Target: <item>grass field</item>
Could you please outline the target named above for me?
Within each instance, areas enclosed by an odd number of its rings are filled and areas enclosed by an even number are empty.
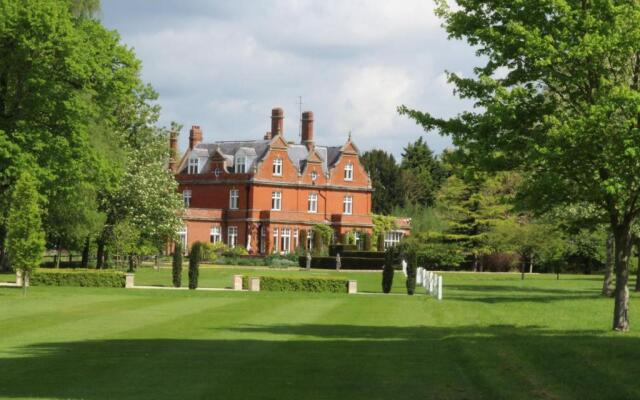
[[[17,289],[0,288],[0,398],[111,399],[179,399],[186,398],[253,399],[387,399],[418,398],[453,399],[507,399],[640,398],[640,325],[630,334],[616,334],[609,331],[613,302],[599,296],[600,276],[564,276],[557,282],[554,276],[528,276],[524,282],[512,274],[446,274],[444,299],[441,303],[427,296],[220,292],[33,287],[25,299]],[[247,273],[247,269],[203,269],[201,285],[228,286],[233,273]],[[169,271],[139,271],[136,284],[168,285]],[[379,273],[339,273],[358,279],[361,290],[379,291]],[[640,321],[640,309],[633,293],[631,323]],[[306,274],[302,272],[261,270],[258,274]],[[396,279],[394,291],[402,293],[402,280]]]

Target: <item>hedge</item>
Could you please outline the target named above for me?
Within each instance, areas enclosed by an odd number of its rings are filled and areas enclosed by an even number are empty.
[[[345,257],[341,256],[341,269],[363,270],[367,270],[371,269],[376,270],[382,269],[384,262],[384,258]],[[311,258],[311,268],[322,269],[336,269],[336,257],[316,257]],[[301,256],[298,261],[301,268],[306,268],[306,257]]]
[[[380,259],[384,259],[385,255],[385,252],[369,251],[345,251],[342,253],[340,253],[341,258],[344,257],[367,258]]]
[[[35,286],[69,286],[92,287],[116,287],[120,288],[125,287],[125,274],[119,271],[75,270],[77,271],[61,270],[47,270],[37,269],[30,277],[30,285]]]
[[[352,244],[337,244],[329,246],[329,256],[334,257],[339,253],[341,254],[341,258],[345,251],[357,251],[357,246]]]
[[[266,276],[257,276],[260,280],[260,291],[292,292],[319,292],[346,293],[348,290],[348,280],[342,279],[316,278],[293,278]],[[243,276],[243,288],[246,289],[249,287],[249,276]]]

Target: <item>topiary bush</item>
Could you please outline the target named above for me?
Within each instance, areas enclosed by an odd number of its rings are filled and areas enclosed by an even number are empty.
[[[415,292],[416,281],[417,259],[416,254],[417,253],[413,252],[406,255],[407,267],[407,271],[406,286],[408,295],[413,295]]]
[[[292,292],[316,292],[345,293],[348,291],[348,280],[342,279],[314,278],[294,278],[266,276],[259,276],[260,282],[260,291],[267,291]],[[249,277],[243,275],[243,288],[247,290]]]
[[[394,274],[394,267],[397,262],[397,259],[395,249],[392,247],[385,252],[385,262],[383,267],[382,276],[382,287],[383,293],[389,293],[392,289]]]
[[[183,258],[182,257],[182,246],[180,242],[177,242],[175,245],[173,254],[172,263],[172,281],[174,287],[181,287],[182,267]]]
[[[189,257],[189,274],[188,272],[189,280],[189,289],[195,290],[198,286],[199,270],[199,265],[202,259],[202,242],[195,242],[192,246],[191,251]]]
[[[307,248],[308,242],[308,233],[306,229],[301,229],[299,232],[299,249],[300,253],[304,254],[309,249]]]
[[[384,246],[385,239],[385,235],[384,232],[380,232],[378,235],[377,240],[377,250],[380,251],[385,251]]]
[[[35,286],[65,286],[88,287],[113,287],[121,288],[125,287],[125,274],[119,271],[89,270],[65,270],[63,269],[49,270],[36,269],[30,277],[30,285]]]

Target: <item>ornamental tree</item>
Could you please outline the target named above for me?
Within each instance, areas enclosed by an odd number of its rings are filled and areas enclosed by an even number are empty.
[[[17,181],[11,197],[11,206],[9,212],[7,224],[8,228],[7,235],[7,249],[11,263],[14,269],[22,273],[23,290],[26,295],[26,283],[32,270],[40,265],[45,248],[45,241],[41,223],[41,210],[39,206],[39,196],[37,190],[37,180],[28,172],[23,172]]]
[[[447,120],[403,106],[398,111],[412,118],[427,130],[437,130],[452,137],[454,143],[468,153],[479,165],[496,170],[517,168],[523,172],[523,201],[539,213],[560,205],[580,203],[592,205],[604,213],[614,238],[614,260],[616,279],[614,298],[613,329],[623,332],[629,330],[629,261],[632,245],[631,228],[640,213],[640,25],[640,1],[524,0],[520,1],[482,0],[458,0],[457,5],[450,7],[445,0],[438,0],[437,14],[442,18],[451,39],[464,39],[474,47],[481,63],[470,78],[449,73],[449,81],[454,84],[459,97],[475,99],[475,108]]]

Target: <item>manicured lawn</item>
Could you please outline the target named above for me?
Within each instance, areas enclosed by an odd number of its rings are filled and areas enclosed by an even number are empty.
[[[640,398],[640,323],[629,335],[609,332],[613,301],[599,297],[600,276],[563,276],[559,282],[552,276],[535,276],[521,282],[518,275],[446,274],[445,279],[445,301],[439,302],[427,296],[222,292],[33,287],[25,299],[17,289],[0,288],[0,398],[113,399],[212,399],[420,399]],[[168,271],[139,271],[137,283],[167,284]],[[203,273],[203,280],[229,286],[231,276],[214,269]],[[379,274],[355,273],[361,287],[378,290]],[[631,321],[640,322],[639,297],[633,294]],[[303,276],[303,271],[266,271]],[[395,289],[403,287],[399,278]]]

